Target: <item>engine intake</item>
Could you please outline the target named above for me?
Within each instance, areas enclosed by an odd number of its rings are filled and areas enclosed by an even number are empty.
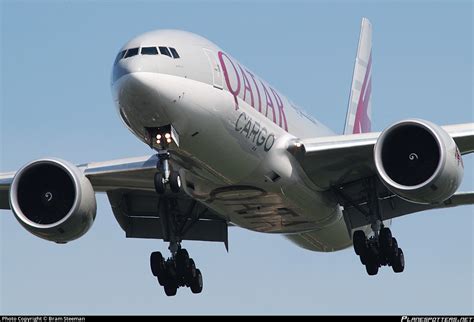
[[[36,160],[26,165],[15,174],[10,190],[10,205],[18,221],[30,232],[38,237],[60,243],[64,243],[78,238],[87,232],[95,219],[96,211],[96,203],[94,191],[89,181],[77,167],[63,160],[53,158]]]
[[[392,192],[409,201],[426,204],[439,203],[447,199],[453,195],[461,183],[463,175],[463,168],[460,153],[454,141],[448,133],[440,127],[430,122],[422,120],[405,120],[397,123],[384,130],[378,139],[374,149],[375,163],[379,177],[382,181]]]

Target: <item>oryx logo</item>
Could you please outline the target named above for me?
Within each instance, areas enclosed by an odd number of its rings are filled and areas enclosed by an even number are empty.
[[[459,165],[462,166],[464,168],[463,160],[460,152],[458,148],[456,146],[455,157],[458,163],[458,167]]]

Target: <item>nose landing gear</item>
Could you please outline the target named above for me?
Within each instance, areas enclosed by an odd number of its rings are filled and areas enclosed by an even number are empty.
[[[181,189],[181,179],[179,173],[176,171],[171,171],[169,167],[169,162],[170,154],[167,149],[159,150],[157,155],[158,157],[157,167],[159,170],[154,176],[154,184],[156,192],[161,195],[166,192],[166,186],[168,183],[170,188],[173,193],[179,193]]]
[[[169,185],[170,189],[173,193],[178,193],[181,189],[181,180],[178,172],[171,170],[169,165],[170,153],[168,149],[171,144],[175,144],[179,147],[179,137],[174,128],[170,125],[166,125],[158,128],[147,128],[147,139],[151,148],[157,150],[157,156],[158,160],[157,165],[158,172],[154,176],[154,184],[156,192],[161,195],[166,192],[166,186]]]

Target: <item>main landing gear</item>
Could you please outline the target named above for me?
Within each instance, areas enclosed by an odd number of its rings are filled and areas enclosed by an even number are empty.
[[[151,270],[154,276],[157,277],[159,284],[164,287],[165,294],[168,296],[172,296],[176,295],[178,287],[191,287],[191,292],[196,294],[201,293],[203,286],[203,282],[202,275],[199,269],[197,269],[194,261],[189,255],[187,251],[181,247],[179,243],[171,243],[170,248],[172,256],[166,260],[164,258],[160,252],[153,252],[150,257]]]
[[[386,227],[382,227],[377,235],[367,238],[364,232],[360,230],[354,232],[353,237],[353,243],[355,252],[359,256],[362,263],[366,268],[367,273],[370,275],[375,275],[378,273],[379,267],[387,265],[392,267],[393,271],[397,273],[403,272],[405,264],[403,251],[398,246],[397,240],[392,235],[390,229]]]
[[[369,211],[368,218],[371,223],[371,228],[373,232],[373,236],[368,239],[363,231],[355,231],[353,235],[353,243],[356,254],[360,256],[361,261],[369,275],[376,275],[380,267],[386,265],[391,266],[394,272],[398,273],[403,272],[405,264],[403,251],[398,246],[397,240],[393,237],[390,229],[384,226],[382,220],[382,215],[378,197],[377,184],[374,178],[369,178],[367,182],[367,196]]]
[[[403,251],[399,248],[397,240],[393,237],[389,228],[384,226],[382,212],[379,202],[379,197],[377,189],[377,180],[373,177],[367,178],[364,184],[364,189],[366,192],[367,203],[366,204],[367,209],[361,206],[355,201],[350,198],[341,191],[338,191],[338,195],[348,204],[354,207],[365,216],[371,227],[372,232],[368,238],[363,230],[358,230],[353,233],[353,244],[355,252],[359,256],[362,263],[366,268],[368,275],[376,275],[381,266],[391,266],[394,272],[399,273],[404,272],[405,263]]]

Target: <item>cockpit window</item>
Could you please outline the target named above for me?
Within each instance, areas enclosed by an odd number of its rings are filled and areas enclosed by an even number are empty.
[[[144,55],[158,55],[158,52],[156,47],[142,47],[141,50],[141,54]]]
[[[169,49],[174,59],[175,58],[180,58],[180,57],[175,48],[169,47]]]
[[[171,55],[167,47],[164,47],[160,46],[159,48],[160,52],[162,55],[166,55],[170,57],[171,57]]]
[[[126,50],[123,50],[118,53],[116,58],[114,64],[117,64],[118,61],[123,58],[124,54],[125,54]]]
[[[133,56],[138,55],[139,48],[137,47],[138,48],[134,48],[128,49],[128,50],[125,55],[124,58],[132,57]]]

